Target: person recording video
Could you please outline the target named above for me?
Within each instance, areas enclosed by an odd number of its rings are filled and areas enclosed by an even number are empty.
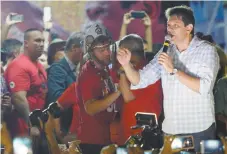
[[[131,83],[131,89],[139,89],[144,88],[154,83],[161,78],[164,97],[164,112],[165,118],[161,127],[166,135],[184,135],[189,134],[194,137],[195,147],[195,151],[199,153],[200,141],[203,140],[215,138],[215,126],[214,103],[212,90],[214,85],[219,68],[219,58],[214,46],[207,42],[199,39],[194,34],[195,19],[191,8],[186,6],[176,6],[167,9],[165,13],[167,20],[167,32],[170,37],[171,45],[166,40],[163,47],[149,64],[139,71],[135,70],[130,62],[131,56],[131,52],[121,47],[117,55],[117,59],[122,66],[128,79]]]
[[[152,50],[152,39],[151,24],[151,20],[149,16],[143,11],[131,11],[125,14],[124,15],[123,19],[123,23],[121,27],[120,36],[119,40],[120,39],[122,39],[126,34],[127,36],[127,28],[128,26],[131,22],[133,20],[137,18],[137,19],[141,19],[142,20],[145,27],[145,40],[143,41],[144,43],[144,51],[148,51],[151,52]]]

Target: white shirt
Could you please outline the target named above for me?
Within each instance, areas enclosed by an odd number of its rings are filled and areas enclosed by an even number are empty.
[[[65,54],[65,58],[67,62],[68,63],[71,70],[74,74],[76,77],[77,75],[76,71],[77,65],[75,65]]]
[[[158,64],[158,57],[162,50],[162,48],[159,52],[149,64],[139,71],[140,76],[140,80],[139,84],[135,86],[131,85],[131,89],[138,89],[146,87],[151,84],[155,83],[159,79],[161,78],[164,97],[164,110],[165,118],[162,127],[164,132],[170,134],[184,134],[200,132],[208,129],[215,120],[214,107],[214,99],[212,91],[219,68],[219,59],[218,55],[214,46],[205,41],[201,40],[195,36],[190,43],[188,48],[184,52],[179,52],[175,45],[170,45],[167,54],[173,58],[174,67],[181,71],[182,71],[191,76],[196,77],[200,79],[200,88],[199,93],[195,92],[179,81],[176,75],[171,75],[166,71],[162,65]]]

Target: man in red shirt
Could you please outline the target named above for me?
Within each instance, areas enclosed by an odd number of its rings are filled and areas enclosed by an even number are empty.
[[[43,109],[47,90],[46,81],[47,83],[47,76],[45,71],[43,67],[37,60],[43,52],[44,42],[44,38],[42,32],[37,29],[30,29],[24,32],[24,53],[18,57],[10,64],[6,70],[5,74],[5,78],[8,85],[9,89],[12,94],[12,100],[15,107],[15,111],[11,117],[11,121],[10,121],[9,125],[11,125],[10,129],[12,129],[13,136],[18,135],[26,135],[28,132],[28,127],[30,126],[29,117],[29,113],[35,109]],[[37,132],[34,128],[32,132]]]
[[[115,102],[121,94],[115,87],[109,73],[108,65],[110,64],[110,47],[111,39],[106,28],[99,24],[93,24],[88,30],[86,34],[84,43],[85,45],[85,51],[90,55],[91,59],[86,62],[83,66],[80,73],[78,80],[78,96],[80,101],[79,104],[81,111],[81,117],[82,121],[81,126],[81,132],[78,136],[82,143],[80,146],[84,154],[99,154],[103,146],[111,143],[110,138],[110,124],[113,120],[116,113],[116,106]]]
[[[158,118],[161,112],[161,107],[163,98],[161,84],[160,80],[153,84],[143,89],[134,90],[130,90],[130,84],[123,70],[123,69],[118,72],[120,76],[119,84],[121,92],[125,102],[121,111],[121,123],[122,131],[121,138],[118,144],[123,145],[130,135],[136,135],[134,134],[139,132],[131,130],[131,126],[135,126],[136,124],[135,113],[138,112],[144,112],[155,113]],[[119,42],[119,46],[120,50],[123,49],[121,48],[129,50],[132,54],[130,62],[136,69],[140,69],[146,65],[147,61],[145,60],[145,56],[143,48],[143,41],[141,37],[137,35],[133,34],[132,34],[126,36]]]

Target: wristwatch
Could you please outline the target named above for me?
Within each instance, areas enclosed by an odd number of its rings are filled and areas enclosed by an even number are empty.
[[[170,75],[174,75],[179,71],[175,68],[174,67],[173,72],[170,73]]]
[[[117,73],[118,75],[126,73],[125,72],[125,71],[120,69],[117,71]]]

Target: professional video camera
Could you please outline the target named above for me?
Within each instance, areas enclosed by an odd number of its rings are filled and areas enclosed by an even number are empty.
[[[135,126],[130,127],[133,129],[142,129],[142,133],[137,135],[131,136],[128,139],[125,144],[126,146],[135,145],[139,146],[140,147],[144,150],[149,150],[154,148],[154,149],[158,148],[158,149],[162,147],[163,143],[163,138],[162,133],[158,125],[157,118],[156,114],[153,113],[137,112],[135,115],[137,125]]]
[[[59,118],[60,118],[61,114],[61,110],[57,103],[56,102],[49,104],[48,108],[42,111],[37,109],[32,112],[31,112],[29,117],[32,125],[33,127],[37,127],[41,130],[41,134],[42,142],[37,144],[33,146],[33,151],[37,152],[35,153],[50,154],[48,153],[57,154],[80,154],[82,153],[80,147],[79,149],[79,145],[80,141],[77,140],[70,142],[67,144],[69,148],[66,147],[66,145],[63,149],[61,144],[60,146],[57,142],[55,134],[55,124],[54,119]],[[45,140],[46,144],[43,145],[42,144]],[[40,147],[40,143],[43,148],[38,148]],[[49,145],[46,148],[44,145]],[[48,142],[50,144],[47,144],[47,143]]]

